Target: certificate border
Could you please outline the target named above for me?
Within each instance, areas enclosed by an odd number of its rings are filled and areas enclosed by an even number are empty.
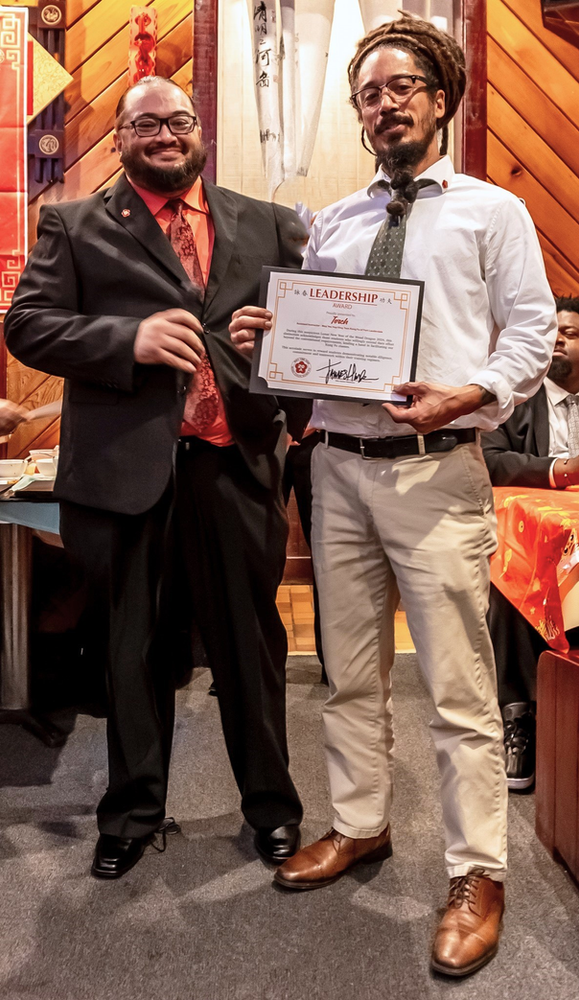
[[[418,288],[418,300],[409,381],[415,381],[420,336],[424,291],[424,282],[419,280],[355,274],[343,272],[332,272],[317,270],[306,271],[300,268],[289,268],[262,265],[258,305],[265,308],[271,272],[328,277],[342,277],[350,279],[380,281],[391,283],[411,285]],[[374,396],[366,398],[360,396],[352,397],[342,394],[325,393],[321,395],[317,392],[287,387],[270,387],[264,378],[258,375],[263,343],[264,330],[257,329],[253,354],[249,388],[252,393],[349,402],[381,402]],[[412,397],[408,396],[405,401],[391,400],[392,405],[407,407],[411,404]]]

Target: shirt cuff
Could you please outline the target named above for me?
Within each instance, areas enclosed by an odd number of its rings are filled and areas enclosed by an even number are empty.
[[[558,488],[554,477],[554,467],[557,460],[555,457],[552,462],[549,468],[549,481],[551,488],[556,489]]]
[[[487,390],[496,397],[495,401],[489,403],[475,411],[471,416],[476,417],[476,426],[482,430],[487,431],[495,430],[500,424],[504,423],[513,412],[515,403],[513,390],[502,375],[491,369],[487,369],[473,375],[468,380],[468,384],[473,384]]]

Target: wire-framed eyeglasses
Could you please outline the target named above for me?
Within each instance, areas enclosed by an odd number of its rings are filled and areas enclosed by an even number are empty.
[[[370,86],[352,94],[350,100],[353,105],[360,110],[370,110],[380,105],[384,89],[392,101],[398,103],[409,99],[420,87],[419,81],[428,87],[433,87],[433,82],[420,74],[399,74],[394,76],[385,84],[378,86]]]
[[[189,134],[194,130],[197,124],[197,117],[186,113],[176,113],[168,117],[162,118],[155,115],[143,115],[125,125],[119,127],[119,129],[133,128],[137,136],[142,137],[151,137],[159,134],[164,124],[172,134],[176,135]]]

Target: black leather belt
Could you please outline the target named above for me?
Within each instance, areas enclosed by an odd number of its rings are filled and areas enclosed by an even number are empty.
[[[378,438],[361,438],[350,435],[332,432],[322,432],[322,439],[327,445],[358,454],[367,459],[387,458],[392,459],[399,457],[450,451],[460,444],[477,441],[477,431],[473,428],[467,429],[444,429],[424,435],[393,436]]]

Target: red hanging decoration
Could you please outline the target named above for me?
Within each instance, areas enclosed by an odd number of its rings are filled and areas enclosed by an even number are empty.
[[[157,21],[157,13],[156,8],[132,6],[130,14],[130,36],[128,70],[129,85],[133,85],[142,78],[155,75],[156,63]]]

